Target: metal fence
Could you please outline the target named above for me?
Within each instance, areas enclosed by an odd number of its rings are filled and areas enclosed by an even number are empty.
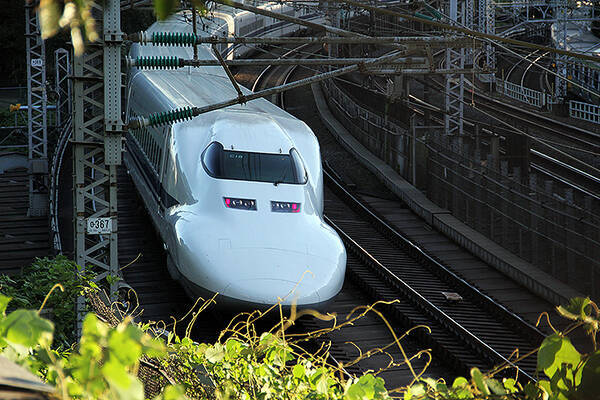
[[[579,119],[598,124],[600,124],[600,106],[593,104],[587,103],[571,100],[569,103],[569,115],[573,118]]]
[[[540,108],[547,106],[552,104],[552,96],[549,94],[531,89],[526,87],[502,80],[497,78],[496,81],[496,88],[497,92],[514,99],[534,106]]]

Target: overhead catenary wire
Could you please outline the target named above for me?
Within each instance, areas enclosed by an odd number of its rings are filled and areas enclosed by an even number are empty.
[[[229,6],[255,12],[275,18],[281,19],[333,33],[340,33],[346,36],[355,36],[359,35],[364,37],[368,36],[320,24],[310,22],[257,8],[232,1],[225,2],[220,0],[217,0],[218,3]],[[238,99],[234,99],[213,105],[200,108],[193,107],[193,116],[203,113],[252,100],[257,98],[264,97],[307,84],[297,80],[296,82],[261,91]],[[482,34],[468,29],[440,23],[412,16],[408,19],[444,28],[448,27],[464,33],[474,33],[503,41],[528,47],[539,47],[552,52],[557,49],[550,48],[516,40],[487,34]],[[338,76],[361,69],[365,64],[360,65],[354,65],[337,70],[305,79],[312,83],[322,80]],[[142,119],[131,122],[131,127],[160,123],[167,123],[169,111],[159,118]],[[528,134],[493,116],[496,120],[520,133],[530,137],[534,140],[539,141],[536,137]],[[337,2],[344,2],[362,7],[377,9],[360,3],[349,0],[334,0]],[[562,154],[579,162],[581,161],[562,151],[540,141],[544,145]],[[395,15],[406,17],[406,15],[395,11],[383,10]],[[564,53],[571,54],[571,52],[560,50],[559,53]],[[172,115],[175,117],[181,113]],[[188,114],[186,111],[185,115],[187,118]]]
[[[358,64],[348,66],[290,83],[281,85],[268,89],[202,107],[189,107],[161,113],[153,114],[147,117],[136,118],[131,120],[128,125],[128,129],[138,129],[144,127],[162,125],[186,120],[201,114],[231,106],[237,104],[242,104],[252,100],[276,94],[283,91],[329,79],[337,76],[364,69],[369,67],[391,62],[395,59],[404,55],[405,51],[396,51],[389,54]]]
[[[459,25],[446,23],[435,21],[398,11],[375,7],[364,3],[351,0],[332,0],[332,2],[344,4],[360,8],[377,13],[390,15],[425,24],[439,28],[444,31],[454,31],[483,40],[493,45],[500,46],[508,51],[512,51],[496,42],[502,42],[518,46],[540,50],[595,62],[599,62],[597,57],[541,45],[501,36],[475,31]],[[368,36],[322,24],[315,23],[296,18],[240,3],[232,0],[214,0],[216,3],[231,7],[240,9],[298,24],[314,29],[344,36]],[[596,96],[600,96],[600,94],[587,88],[540,65],[539,66],[544,70]],[[444,17],[448,18],[448,16],[441,13]]]
[[[597,56],[584,54],[528,42],[501,36],[475,31],[462,24],[449,24],[430,20],[393,10],[382,8],[374,7],[367,4],[351,0],[330,0],[333,2],[346,4],[362,8],[377,13],[391,15],[417,22],[440,28],[447,31],[453,31],[462,33],[477,38],[481,39],[489,43],[500,47],[507,51],[511,52],[521,58],[522,56],[498,42],[504,43],[566,56],[594,62],[596,63],[600,62],[600,58]],[[589,89],[547,68],[540,64],[534,64],[547,72],[595,96],[600,96],[600,93]],[[445,18],[450,19],[447,15],[441,13]]]

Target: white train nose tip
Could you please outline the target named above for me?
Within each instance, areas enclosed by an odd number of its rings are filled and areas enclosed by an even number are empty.
[[[321,300],[317,290],[309,283],[305,280],[313,278],[309,276],[305,276],[304,280],[300,282],[295,282],[279,279],[260,278],[235,281],[228,285],[221,293],[225,296],[235,298],[253,303],[274,304],[280,301],[284,305],[290,305],[294,302],[299,305],[317,303]]]

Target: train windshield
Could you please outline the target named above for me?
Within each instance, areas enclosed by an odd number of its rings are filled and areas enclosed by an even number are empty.
[[[230,150],[225,150],[219,142],[213,142],[207,147],[202,156],[202,163],[208,174],[215,178],[224,179],[267,182],[275,183],[300,184],[306,183],[307,177],[301,158],[296,150],[292,149],[289,154],[277,154],[246,152]]]

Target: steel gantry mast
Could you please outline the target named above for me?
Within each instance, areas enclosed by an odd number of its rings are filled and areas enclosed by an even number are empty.
[[[463,118],[464,76],[461,72],[454,74],[447,74],[445,78],[445,133],[448,135],[457,135],[459,136],[463,134]],[[464,70],[465,62],[465,48],[458,48],[448,47],[445,52],[445,61],[447,70]],[[464,11],[465,1],[460,0],[461,10],[458,9],[459,5],[459,0],[449,0],[448,7],[448,15],[453,25],[461,25],[464,23],[465,9]]]
[[[27,68],[28,103],[28,149],[29,171],[29,199],[28,216],[39,216],[46,215],[48,210],[48,157],[47,134],[47,103],[45,46],[40,33],[38,17],[33,3],[25,2],[26,34]]]
[[[496,5],[494,0],[478,0],[478,30],[483,33],[495,35],[495,13]],[[491,70],[492,72],[488,74],[482,74],[480,77],[483,81],[494,82],[495,76],[496,61],[495,48],[491,43],[485,44],[481,55],[487,69]]]
[[[77,264],[85,268],[91,267],[99,272],[97,281],[110,275],[116,278],[119,273],[117,246],[117,166],[121,163],[123,123],[121,119],[121,57],[122,34],[120,26],[120,3],[116,0],[105,0],[103,9],[94,3],[92,11],[95,16],[103,15],[102,21],[97,18],[103,34],[100,43],[88,44],[85,53],[74,58],[73,98],[74,217],[75,251]],[[116,279],[109,279],[111,296],[117,290]],[[81,316],[84,308],[83,300],[81,297],[78,301],[78,315]]]
[[[70,54],[65,48],[60,48],[55,51],[55,91],[57,95],[56,114],[56,126],[61,127],[68,119],[71,113],[71,86],[70,77],[71,73]]]
[[[567,11],[567,0],[555,0],[555,5],[554,14],[556,19],[557,33],[555,46],[559,49],[566,50],[567,48]],[[561,102],[567,96],[567,84],[566,80],[567,76],[567,67],[568,57],[560,54],[556,54],[555,57],[556,72],[555,79],[555,89],[554,94],[556,102]]]

